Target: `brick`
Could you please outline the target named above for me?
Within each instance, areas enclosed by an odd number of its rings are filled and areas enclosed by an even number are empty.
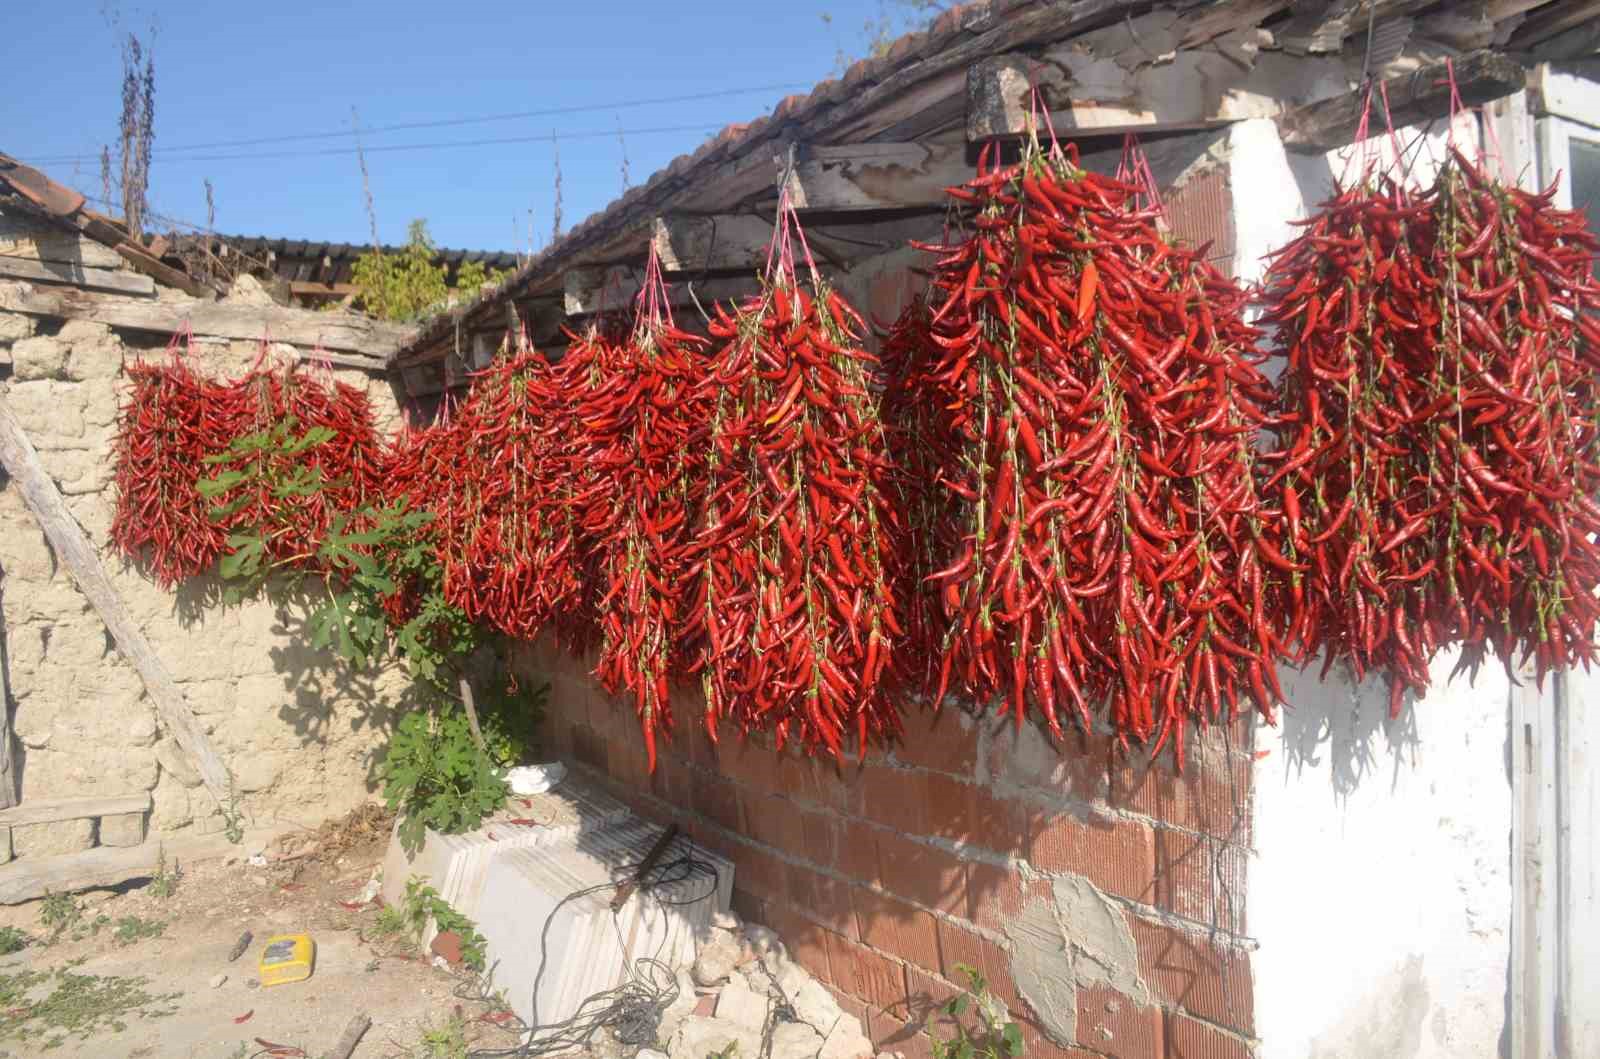
[[[852,891],[860,937],[868,945],[926,969],[940,968],[937,921],[931,914],[890,896],[858,888]]]
[[[1035,816],[1031,808],[1011,797],[999,795],[987,786],[977,785],[972,788],[973,845],[1007,857],[1024,858],[1037,828]]]
[[[1139,1006],[1130,998],[1106,986],[1080,986],[1077,990],[1077,1042],[1088,1049],[1120,1056],[1159,1056],[1163,1054],[1164,1029],[1162,1010],[1154,1005]]]
[[[802,856],[813,864],[827,868],[836,868],[838,864],[838,844],[839,826],[836,818],[826,813],[798,811],[802,832]]]
[[[765,794],[779,791],[777,761],[773,750],[750,738],[723,737],[709,753],[713,768],[725,778],[752,791]]]
[[[1149,1056],[1159,1056],[1160,1053],[1123,1052],[1119,1051],[1107,1053],[1072,1045],[1061,1045],[1047,1037],[1041,1026],[1030,1017],[1015,1017],[1024,1043],[1023,1055],[1030,1059],[1105,1059],[1108,1054],[1124,1059],[1145,1059]]]
[[[1253,985],[1247,953],[1240,951],[1225,952],[1210,944],[1205,938],[1131,915],[1128,920],[1139,952],[1141,975],[1161,999],[1212,1022],[1244,1034],[1253,1033]]]
[[[959,965],[965,964],[978,970],[987,979],[989,988],[1014,1013],[1023,1011],[1025,1007],[1010,971],[1010,954],[1000,945],[981,935],[947,920],[939,920],[938,936],[941,959],[941,974],[947,980],[964,986],[968,982]]]
[[[860,815],[864,818],[907,834],[919,835],[928,833],[927,774],[919,771],[875,766],[863,771]]]
[[[676,757],[661,756],[658,760],[656,771],[650,776],[650,790],[657,797],[675,806],[686,807],[691,804],[691,799],[689,775],[684,764]]]
[[[866,1004],[871,1012],[886,1012],[902,1019],[907,1017],[907,995],[905,975],[901,964],[867,947],[830,933],[826,935],[834,982],[841,990]]]
[[[878,880],[877,830],[854,820],[841,821],[836,866],[841,873],[857,881],[876,884]]]
[[[1247,850],[1204,835],[1158,828],[1154,833],[1158,901],[1159,907],[1196,922],[1241,936],[1246,933],[1246,878]]]
[[[927,833],[961,843],[985,845],[974,815],[975,788],[964,780],[931,772],[925,779],[929,828]]]
[[[1211,1026],[1171,1011],[1166,1018],[1167,1059],[1252,1059],[1253,1053],[1249,1044],[1244,1040]]]
[[[927,1034],[922,1032],[917,1022],[904,1020],[884,1013],[870,1013],[868,1022],[863,1028],[879,1052],[897,1053],[907,1059],[934,1059],[933,1043]]]
[[[769,901],[768,912],[769,926],[776,931],[787,947],[791,957],[811,974],[824,984],[837,981],[830,962],[832,948],[830,932],[806,919],[787,905]]]
[[[804,843],[801,818],[795,805],[783,798],[746,790],[739,795],[742,806],[745,834],[753,840],[777,849],[788,855],[795,855],[802,852]]]
[[[1081,816],[1069,811],[1042,814],[1028,852],[1028,860],[1039,870],[1050,873],[1072,872],[1086,877],[1103,891],[1152,905],[1157,901],[1154,847],[1151,830],[1147,825],[1094,812]]]
[[[766,905],[763,899],[742,886],[742,881],[736,878],[736,886],[732,893],[731,908],[743,921],[768,925]]]
[[[739,801],[736,789],[725,781],[697,770],[691,777],[692,806],[695,813],[724,828],[737,834],[745,833],[742,824]]]
[[[578,762],[597,769],[604,769],[604,750],[603,745],[593,730],[586,724],[574,724],[572,728],[571,741],[573,756]]]
[[[937,712],[924,708],[912,708],[905,711],[903,733],[893,752],[895,760],[904,764],[969,778],[973,777],[976,770],[978,725],[960,709],[945,709]]]
[[[907,1004],[912,1022],[920,1028],[941,1025],[949,1017],[941,1012],[948,1000],[965,991],[934,974],[912,966],[906,966],[907,990]]]
[[[888,831],[877,833],[878,876],[881,887],[890,893],[930,908],[958,915],[966,914],[967,896],[967,870],[964,862],[948,850],[931,846]]]
[[[853,940],[859,940],[848,884],[800,865],[788,865],[788,890],[789,902],[796,912],[829,930],[843,935]]]
[[[1249,761],[1210,749],[1206,754],[1194,754],[1181,776],[1167,757],[1152,759],[1148,753],[1131,753],[1112,763],[1108,800],[1113,806],[1144,815],[1179,828],[1207,833],[1247,847],[1250,841],[1251,773]]]
[[[840,812],[852,812],[856,807],[860,793],[859,769],[829,761],[802,757],[794,753],[787,753],[777,763],[778,769],[777,789],[786,796],[799,802]]]
[[[787,865],[765,849],[745,842],[734,842],[726,852],[734,864],[735,878],[743,886],[760,896],[770,899],[787,899]]]
[[[968,864],[968,908],[965,917],[980,926],[1000,931],[1020,913],[1025,903],[1031,899],[1050,900],[1050,882],[1045,879],[1024,880],[1014,867],[974,861]]]

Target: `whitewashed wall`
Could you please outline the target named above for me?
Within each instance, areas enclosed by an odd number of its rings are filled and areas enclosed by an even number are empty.
[[[1508,993],[1512,900],[1511,861],[1512,801],[1508,767],[1509,684],[1504,673],[1487,665],[1470,684],[1464,676],[1447,682],[1454,656],[1437,661],[1433,691],[1394,723],[1387,718],[1387,689],[1372,680],[1357,688],[1334,673],[1323,683],[1316,672],[1285,674],[1285,690],[1292,705],[1276,730],[1258,730],[1253,841],[1257,854],[1250,867],[1247,905],[1251,932],[1261,943],[1253,959],[1257,1026],[1262,1059],[1496,1056],[1509,1032]],[[1259,278],[1263,256],[1295,235],[1289,221],[1305,216],[1330,191],[1332,177],[1345,171],[1341,158],[1286,156],[1271,121],[1236,124],[1230,135],[1231,172],[1241,279]],[[1444,153],[1439,138],[1422,151],[1421,171]]]

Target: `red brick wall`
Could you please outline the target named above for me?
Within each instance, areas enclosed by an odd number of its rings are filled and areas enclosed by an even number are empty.
[[[1253,1001],[1243,904],[1251,757],[1237,734],[1230,749],[1216,733],[1193,749],[1184,775],[1115,754],[1108,737],[1072,735],[1058,753],[1031,727],[1019,735],[1008,722],[977,721],[954,709],[937,716],[912,710],[901,747],[842,767],[727,736],[714,748],[694,720],[698,706],[688,697],[679,705],[680,729],[648,776],[634,714],[600,692],[580,662],[541,646],[529,649],[524,667],[553,683],[545,732],[549,749],[609,777],[614,790],[644,816],[675,821],[696,840],[734,860],[736,911],[779,931],[795,957],[856,1013],[878,1047],[926,1057],[933,1009],[954,993],[958,962],[981,967],[1022,1028],[1030,1057],[1153,1056],[1175,1059],[1233,1059],[1250,1055]],[[1076,1043],[1051,1042],[1013,980],[1007,931],[1027,901],[1048,901],[1053,878],[1086,877],[1125,920],[1137,948],[1137,977],[1148,991],[1146,1006],[1101,984],[1077,988]]]

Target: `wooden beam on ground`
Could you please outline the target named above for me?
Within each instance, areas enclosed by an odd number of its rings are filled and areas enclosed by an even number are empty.
[[[68,893],[89,889],[114,887],[133,880],[153,877],[164,864],[170,870],[236,854],[242,845],[231,843],[223,833],[148,840],[137,846],[102,846],[76,853],[14,860],[0,867],[0,904],[16,904],[42,897],[47,893]],[[243,847],[262,850],[276,833],[260,829],[245,833]]]
[[[358,292],[356,285],[349,283],[329,283],[302,281],[291,281],[288,286],[292,296],[341,298]]]
[[[175,682],[125,605],[81,527],[66,508],[62,498],[8,404],[0,398],[0,463],[16,485],[23,499],[36,518],[56,556],[96,610],[121,653],[139,674],[165,728],[189,757],[219,807],[226,807],[232,778]]]
[[[127,271],[115,271],[72,263],[34,261],[17,257],[0,256],[0,278],[55,284],[136,296],[154,297],[156,290],[155,282],[151,277]]]
[[[869,143],[845,146],[808,146],[801,150],[789,182],[790,197],[798,210],[835,212],[940,207],[947,203],[946,188],[970,180],[976,169],[968,160],[965,143]]]
[[[642,270],[614,266],[609,268],[574,268],[566,272],[565,310],[571,327],[572,318],[590,316],[601,312],[630,309],[640,288]],[[750,277],[715,278],[697,282],[671,282],[667,284],[669,303],[675,307],[692,307],[696,301],[709,312],[714,301],[734,301],[759,290],[753,271]]]
[[[134,795],[81,797],[53,799],[35,799],[17,807],[0,810],[0,827],[7,827],[94,818],[111,815],[149,812],[153,805],[151,796],[147,791]]]
[[[188,325],[198,337],[256,340],[263,338],[304,348],[365,355],[375,360],[368,367],[381,370],[384,360],[414,334],[412,327],[375,321],[359,316],[271,306],[245,306],[194,300],[142,301],[72,289],[35,289],[20,285],[0,284],[0,310],[43,316],[88,320],[119,328],[169,335]]]
[[[1330,150],[1351,144],[1362,115],[1367,92],[1361,89],[1301,107],[1280,116],[1278,123],[1284,144],[1294,150],[1312,152]],[[1447,117],[1452,107],[1445,64],[1440,63],[1418,68],[1414,73],[1388,79],[1384,84],[1392,113],[1387,119],[1374,113],[1375,127],[1386,127],[1390,122],[1397,128]],[[1464,55],[1454,63],[1455,78],[1462,101],[1470,107],[1510,95],[1525,88],[1526,74],[1522,66],[1505,56],[1486,50]]]

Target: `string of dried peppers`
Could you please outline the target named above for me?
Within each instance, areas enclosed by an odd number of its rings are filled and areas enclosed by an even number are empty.
[[[974,211],[972,236],[956,246],[935,246],[933,334],[941,356],[929,374],[952,416],[960,456],[939,478],[959,502],[959,546],[949,565],[934,576],[947,617],[936,698],[955,680],[983,703],[996,697],[1019,725],[1031,701],[1057,733],[1061,703],[1086,723],[1102,701],[1122,738],[1172,740],[1181,757],[1185,721],[1231,718],[1246,695],[1269,717],[1279,694],[1272,673],[1281,649],[1266,620],[1270,566],[1283,565],[1263,528],[1270,514],[1255,497],[1252,442],[1272,391],[1257,367],[1254,330],[1243,322],[1246,294],[1187,249],[1170,244],[1157,229],[1155,210],[1134,208],[1135,186],[1078,169],[1074,153],[1042,149],[1035,138],[1025,145],[1020,163],[1001,168],[987,151],[975,180],[951,193]]]
[[[1600,441],[1600,323],[1600,294],[1590,270],[1598,246],[1580,214],[1553,208],[1554,187],[1535,194],[1501,183],[1452,144],[1431,186],[1417,189],[1368,161],[1357,180],[1324,203],[1299,237],[1278,252],[1267,278],[1268,320],[1276,325],[1288,360],[1276,394],[1279,444],[1265,488],[1285,514],[1285,553],[1292,561],[1288,634],[1306,659],[1321,651],[1325,669],[1341,661],[1358,677],[1375,672],[1389,680],[1392,712],[1429,686],[1429,664],[1438,650],[1459,643],[1462,668],[1476,668],[1491,646],[1508,667],[1531,659],[1538,674],[1594,658],[1600,571],[1597,445]]]
[[[686,611],[699,651],[692,668],[702,673],[707,693],[706,725],[713,738],[725,718],[749,731],[758,727],[837,756],[852,735],[860,748],[898,732],[900,720],[881,683],[893,643],[902,633],[890,580],[895,524],[885,432],[868,376],[876,360],[858,344],[863,322],[813,267],[802,281],[795,266],[796,245],[810,263],[797,218],[783,199],[762,293],[730,313],[720,310],[711,333],[721,344],[708,375],[710,420],[705,509],[695,549],[695,592]]]

